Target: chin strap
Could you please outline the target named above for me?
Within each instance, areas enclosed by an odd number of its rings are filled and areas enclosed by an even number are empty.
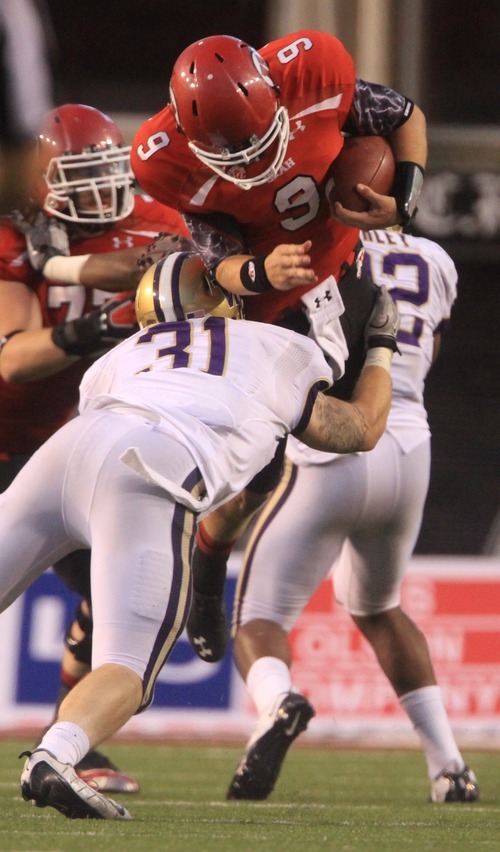
[[[424,171],[421,166],[416,163],[407,161],[396,162],[394,183],[390,194],[395,198],[400,219],[400,223],[404,228],[408,225],[417,211],[417,201],[423,185],[424,175]]]

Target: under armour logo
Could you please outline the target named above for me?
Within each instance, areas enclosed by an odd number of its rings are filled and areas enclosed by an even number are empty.
[[[135,244],[134,245],[134,240],[132,236],[125,236],[121,238],[118,236],[113,236],[112,241],[114,250],[118,250],[122,248],[122,247],[127,248],[133,248]]]
[[[197,652],[198,656],[204,659],[213,656],[213,651],[206,644],[206,640],[204,636],[200,636],[193,639],[193,644],[198,648]]]
[[[324,296],[315,298],[315,304],[317,308],[320,308],[322,302],[328,302],[332,300],[331,292],[330,290],[326,290]]]
[[[290,128],[290,141],[294,141],[295,137],[295,134],[299,131],[304,132],[306,128],[304,124],[299,120],[295,120],[295,126]]]

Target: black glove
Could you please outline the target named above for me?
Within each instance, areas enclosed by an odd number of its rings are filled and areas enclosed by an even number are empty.
[[[78,319],[56,325],[52,330],[52,341],[67,354],[85,357],[106,351],[111,348],[119,341],[127,338],[139,328],[135,320],[134,303],[134,294],[112,299],[96,310]]]
[[[192,252],[196,249],[193,244],[188,238],[178,235],[172,235],[165,232],[160,232],[155,239],[153,243],[146,247],[144,252],[139,258],[137,262],[138,267],[142,272],[146,272],[151,266],[170,254],[177,252]]]
[[[55,217],[47,216],[43,212],[39,212],[32,223],[25,219],[20,215],[16,217],[16,225],[25,235],[29,259],[32,266],[37,272],[42,273],[48,260],[55,256],[70,256],[69,239],[65,223]]]
[[[381,286],[378,290],[374,307],[365,329],[366,348],[383,347],[391,349],[394,352],[399,352],[396,338],[400,321],[398,308],[396,303],[385,286]]]

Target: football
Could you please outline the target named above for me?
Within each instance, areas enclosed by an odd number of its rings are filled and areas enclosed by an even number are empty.
[[[331,205],[338,200],[347,210],[362,212],[368,210],[368,203],[355,191],[356,184],[361,183],[368,186],[376,192],[385,195],[389,194],[393,184],[395,171],[395,162],[391,147],[384,137],[378,136],[363,136],[359,137],[346,137],[341,151],[329,168],[326,186],[326,195]]]

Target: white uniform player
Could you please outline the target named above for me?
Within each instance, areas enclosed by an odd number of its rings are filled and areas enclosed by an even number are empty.
[[[452,734],[437,686],[425,639],[399,606],[402,580],[419,532],[429,479],[430,467],[430,433],[423,401],[424,380],[432,362],[436,338],[448,319],[456,295],[457,273],[452,260],[440,246],[428,240],[389,230],[364,233],[366,256],[374,281],[387,287],[398,304],[401,324],[397,339],[402,356],[392,359],[393,399],[385,433],[372,453],[337,456],[316,452],[293,438],[288,440],[287,459],[282,480],[260,516],[247,548],[237,587],[233,622],[236,661],[261,716],[230,786],[227,798],[265,798],[272,790],[290,742],[306,727],[314,711],[307,699],[293,692],[289,669],[291,661],[287,633],[336,560],[334,583],[336,596],[371,643],[381,665],[420,736],[424,748],[434,801],[477,798],[477,786],[470,770],[466,768]],[[297,722],[289,737],[280,721],[280,709]]]
[[[168,514],[182,538],[186,521],[184,507],[190,508],[189,535],[194,527],[192,512],[200,513],[238,493],[273,457],[277,440],[300,424],[311,393],[329,385],[329,369],[318,347],[307,338],[259,323],[236,323],[218,316],[155,326],[136,333],[90,367],[81,384],[80,416],[66,425],[41,448],[1,499],[0,537],[2,541],[1,608],[5,608],[31,581],[61,556],[80,547],[92,547],[92,587],[95,594],[95,609],[111,624],[123,622],[118,648],[130,647],[134,669],[143,678],[152,652],[150,638],[144,631],[144,619],[158,618],[157,630],[164,619],[168,595],[164,580],[167,570],[169,543],[165,536]],[[103,636],[99,616],[94,612],[93,668],[116,657],[116,635]],[[185,607],[188,593],[189,560],[182,565],[169,567],[178,594],[184,588],[176,607]],[[113,565],[113,576],[99,572],[100,564]],[[116,584],[121,575],[120,594],[110,593],[109,583]],[[125,517],[117,513],[115,500],[122,506]],[[8,532],[15,527],[23,531],[19,537]],[[273,363],[273,372],[261,367]]]
[[[274,457],[276,442],[293,430],[327,450],[369,449],[382,434],[390,403],[390,365],[396,330],[395,304],[383,293],[367,331],[368,356],[360,381],[357,407],[325,397],[319,390],[330,385],[331,372],[317,344],[285,329],[209,315],[206,311],[227,306],[226,294],[214,285],[210,291],[200,259],[176,252],[147,272],[154,325],[143,315],[144,293],[137,297],[140,331],[106,354],[89,369],[81,385],[80,415],[64,426],[33,455],[0,500],[0,610],[4,610],[41,572],[67,553],[81,547],[91,548],[91,579],[94,625],[91,673],[79,682],[61,704],[58,719],[26,762],[21,781],[22,795],[42,806],[49,804],[70,817],[129,818],[126,810],[84,783],[72,769],[88,750],[119,729],[136,712],[146,708],[152,701],[155,679],[185,624],[191,595],[190,559],[197,516],[237,493]],[[204,299],[187,312],[185,295],[194,280]],[[385,320],[388,348],[380,340],[380,317]]]

